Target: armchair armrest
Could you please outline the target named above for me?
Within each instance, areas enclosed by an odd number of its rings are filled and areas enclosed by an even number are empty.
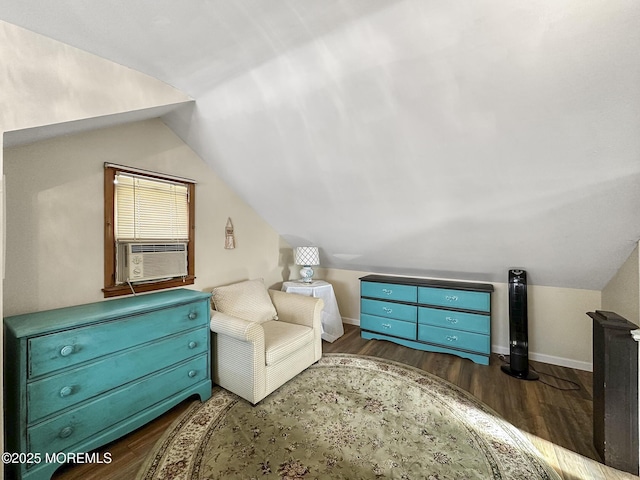
[[[321,315],[324,305],[323,300],[318,298],[275,290],[269,290],[269,294],[277,312],[280,321],[302,325],[321,330]]]
[[[214,382],[254,403],[265,396],[266,382],[265,335],[263,325],[211,310],[210,330],[215,334],[212,339],[212,350],[215,356],[212,369]]]
[[[210,329],[215,333],[231,337],[238,340],[251,342],[255,342],[264,338],[264,328],[258,323],[249,321],[235,317],[212,310],[211,312]]]

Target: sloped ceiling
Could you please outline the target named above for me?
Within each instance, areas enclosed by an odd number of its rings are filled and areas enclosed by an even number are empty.
[[[6,147],[27,143],[61,135],[161,116],[181,106],[193,103],[193,99],[177,89],[153,77],[5,21],[0,20],[0,136],[0,141]]]
[[[322,266],[487,281],[506,281],[508,267],[527,268],[532,284],[601,289],[636,246],[640,235],[640,6],[636,0],[451,1],[419,0],[290,0],[104,1],[62,0],[53,3],[30,0],[4,0],[0,18],[158,78],[195,98],[195,106],[167,115],[164,120],[261,215],[293,245],[320,245]]]

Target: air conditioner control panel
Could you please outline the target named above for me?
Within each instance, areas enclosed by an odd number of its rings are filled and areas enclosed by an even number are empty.
[[[139,279],[144,277],[143,260],[143,254],[132,254],[130,256],[129,275],[129,279],[132,280]]]

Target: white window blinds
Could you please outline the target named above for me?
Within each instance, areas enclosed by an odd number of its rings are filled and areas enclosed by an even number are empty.
[[[188,187],[183,184],[124,173],[116,173],[115,198],[115,237],[116,241],[183,240],[188,240],[189,211],[188,204]]]

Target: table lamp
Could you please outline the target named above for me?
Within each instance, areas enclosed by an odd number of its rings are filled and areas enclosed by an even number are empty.
[[[319,251],[318,247],[313,246],[295,247],[294,261],[296,265],[302,265],[300,272],[301,277],[300,281],[304,283],[311,283],[313,280],[313,276],[314,272],[311,266],[319,265]]]

